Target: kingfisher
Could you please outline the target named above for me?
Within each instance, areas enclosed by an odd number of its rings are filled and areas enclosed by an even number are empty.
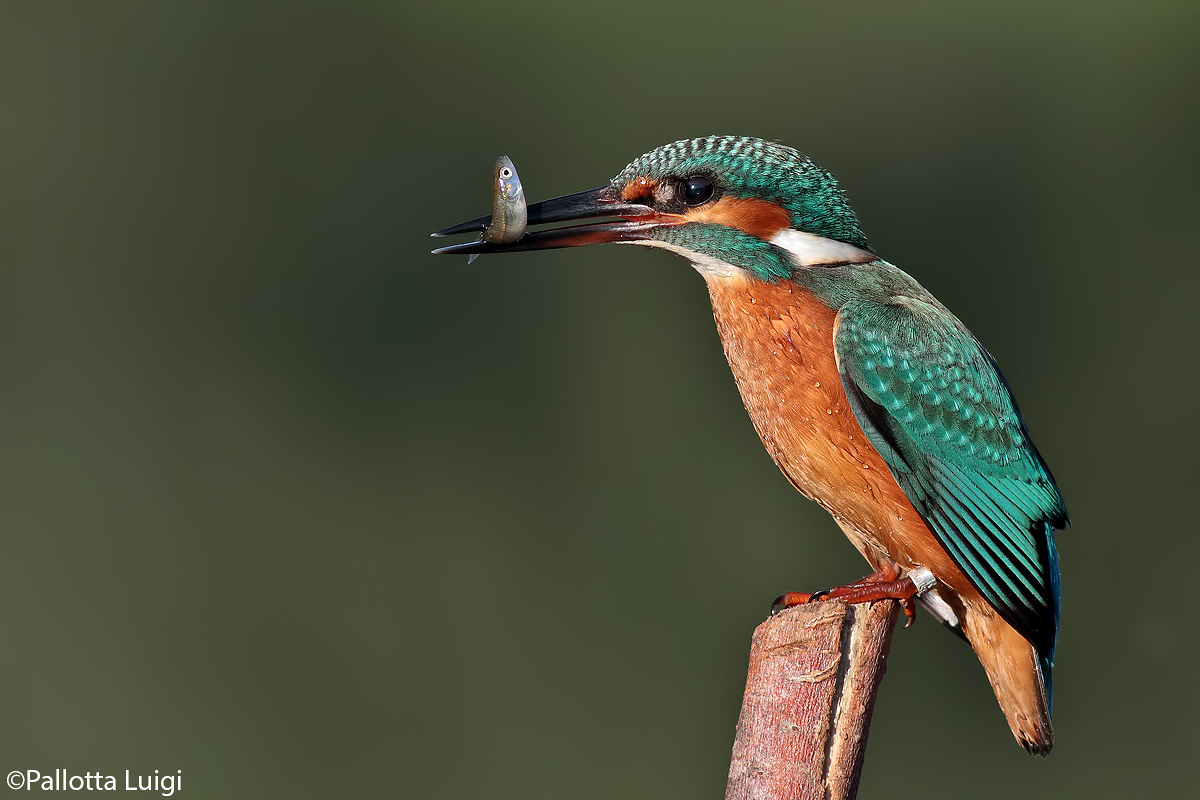
[[[1055,534],[1069,523],[1064,501],[996,362],[966,326],[912,277],[874,254],[835,177],[789,146],[753,137],[709,136],[663,145],[632,161],[605,186],[528,206],[528,225],[606,218],[602,221],[527,232],[513,243],[468,242],[433,250],[438,254],[484,254],[616,243],[665,249],[687,259],[707,284],[717,331],[745,407],[768,453],[797,491],[825,508],[873,569],[864,579],[816,593],[790,592],[777,599],[775,608],[827,598],[853,603],[897,598],[911,622],[916,602],[971,645],[980,661],[1015,738],[1030,753],[1045,756],[1052,749],[1051,680],[1061,597]],[[491,217],[478,218],[432,234],[446,236],[485,230]]]

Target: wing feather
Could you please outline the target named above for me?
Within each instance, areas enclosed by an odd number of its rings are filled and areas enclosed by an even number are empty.
[[[1059,578],[1052,530],[1067,525],[1067,512],[1054,480],[1033,444],[1010,391],[993,359],[959,321],[939,306],[912,297],[895,297],[889,302],[855,301],[839,311],[834,341],[842,380],[856,419],[930,529],[986,600],[1049,660],[1057,633]]]

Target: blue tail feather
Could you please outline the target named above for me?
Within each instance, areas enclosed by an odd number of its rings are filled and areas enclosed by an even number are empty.
[[[1057,549],[1054,538],[1054,530],[1048,523],[1045,528],[1048,556],[1048,574],[1050,582],[1054,615],[1055,637],[1055,645],[1060,621],[1061,591]],[[1052,675],[1055,647],[1051,646],[1048,652],[1040,654],[1040,665],[1043,677],[1048,710],[1052,712]]]

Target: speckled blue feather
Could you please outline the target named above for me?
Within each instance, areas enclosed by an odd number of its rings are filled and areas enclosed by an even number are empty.
[[[774,282],[792,277],[795,265],[785,251],[757,237],[739,230],[712,223],[688,223],[680,225],[662,226],[650,232],[650,238],[693,252],[710,255],[747,271],[759,280]]]

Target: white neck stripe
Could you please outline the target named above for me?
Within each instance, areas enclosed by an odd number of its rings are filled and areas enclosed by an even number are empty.
[[[876,256],[856,246],[795,229],[788,228],[781,231],[771,239],[770,243],[788,252],[798,267],[807,267],[825,264],[852,263],[863,263],[876,260]]]

